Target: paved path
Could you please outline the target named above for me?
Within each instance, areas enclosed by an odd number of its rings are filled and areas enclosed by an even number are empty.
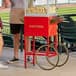
[[[66,63],[63,67],[57,68],[57,67],[54,69],[49,71],[45,71],[39,68],[37,65],[33,67],[32,65],[28,66],[28,68],[26,69],[24,68],[23,59],[23,53],[21,52],[19,52],[20,62],[18,63],[12,64],[8,64],[9,68],[7,69],[0,69],[0,76],[76,76],[76,53],[74,53],[70,54],[70,58],[67,64]],[[7,61],[7,60],[12,58],[13,52],[12,53],[13,49],[9,48],[4,48],[2,60],[5,61],[3,62]]]

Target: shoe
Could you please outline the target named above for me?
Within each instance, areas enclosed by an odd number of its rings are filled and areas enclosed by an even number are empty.
[[[0,68],[3,69],[8,69],[8,66],[5,65],[0,63]]]
[[[27,58],[27,61],[31,61],[31,59],[29,55]]]
[[[32,57],[28,56],[27,59],[28,62],[31,62],[32,61]]]
[[[16,58],[12,58],[14,59],[7,61],[7,63],[14,63],[19,61],[20,60]]]
[[[28,56],[27,58],[27,62],[31,63],[32,64],[33,64],[33,60],[31,56]]]

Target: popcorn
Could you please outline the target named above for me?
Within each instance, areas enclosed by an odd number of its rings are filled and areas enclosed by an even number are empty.
[[[56,6],[54,5],[52,5],[48,7],[44,6],[37,6],[28,8],[26,11],[27,14],[48,14],[46,13],[51,14],[56,13]]]
[[[47,12],[46,13],[46,8],[44,7],[30,7],[32,8],[28,8],[26,11],[26,13],[31,14],[46,14]]]

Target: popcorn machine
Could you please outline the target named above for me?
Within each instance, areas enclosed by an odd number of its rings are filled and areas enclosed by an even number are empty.
[[[27,9],[26,10],[25,16],[24,19],[24,51],[25,49],[24,53],[25,51],[24,55],[25,59],[24,58],[25,67],[27,67],[26,63],[27,65],[27,56],[28,56],[32,55],[33,57],[33,63],[35,66],[35,56],[38,55],[42,55],[43,56],[42,52],[41,54],[39,53],[40,54],[36,53],[35,45],[36,47],[35,42],[35,37],[38,36],[46,37],[47,39],[47,43],[49,46],[49,37],[53,36],[55,39],[54,38],[55,47],[56,49],[58,44],[57,31],[57,21],[53,19],[56,17],[56,0],[29,0]],[[25,37],[29,37],[32,36],[33,38],[32,37],[33,41],[33,45],[32,43],[33,49],[32,50],[28,50],[27,52],[26,47],[27,44],[25,43],[27,42],[25,38]],[[46,51],[44,55],[48,55],[46,53]],[[56,53],[55,54],[56,56]]]

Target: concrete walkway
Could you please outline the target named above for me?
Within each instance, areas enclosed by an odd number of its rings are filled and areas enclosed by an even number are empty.
[[[23,52],[19,52],[19,56],[20,60],[19,63],[10,64],[6,64],[10,67],[7,69],[0,69],[0,76],[76,76],[76,53],[74,53],[74,52],[70,54],[70,57],[68,63],[67,61],[67,65],[66,63],[63,67],[56,67],[55,69],[48,71],[47,71],[40,69],[37,65],[35,66],[31,66],[33,65],[27,67],[29,68],[26,69],[24,68],[23,59]],[[3,53],[2,61],[6,62],[7,60],[12,58],[13,54],[13,48],[4,48]]]

